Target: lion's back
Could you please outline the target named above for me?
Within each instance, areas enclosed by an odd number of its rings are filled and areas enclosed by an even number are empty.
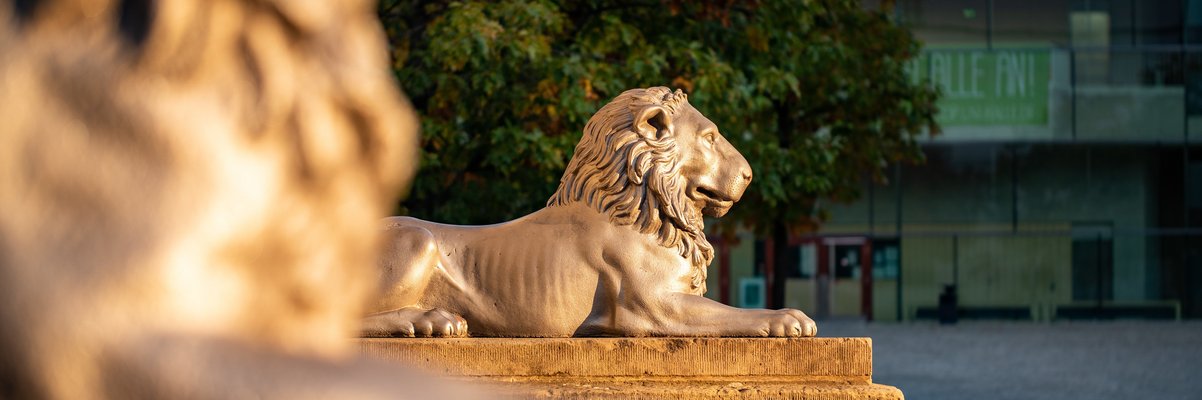
[[[458,313],[467,319],[473,335],[540,336],[571,336],[588,316],[592,308],[592,298],[599,284],[599,271],[605,263],[599,244],[613,227],[607,220],[590,218],[550,208],[507,223],[482,226],[465,226],[441,224],[408,217],[392,218],[387,221],[390,225],[428,228],[435,237],[440,251],[452,271],[448,275],[460,277],[466,292],[456,296],[453,285],[444,284],[435,286],[426,296],[436,306]]]

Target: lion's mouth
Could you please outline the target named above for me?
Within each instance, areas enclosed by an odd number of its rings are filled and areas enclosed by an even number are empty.
[[[694,189],[692,198],[701,210],[703,214],[715,217],[723,216],[734,205],[734,200],[729,197],[719,192],[709,188],[699,186]]]

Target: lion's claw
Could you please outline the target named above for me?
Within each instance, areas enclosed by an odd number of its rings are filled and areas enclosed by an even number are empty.
[[[817,329],[815,322],[801,311],[793,309],[784,309],[780,310],[769,310],[764,326],[761,330],[762,336],[775,337],[811,337],[816,335]]]

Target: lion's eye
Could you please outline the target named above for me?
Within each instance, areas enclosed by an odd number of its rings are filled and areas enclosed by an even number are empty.
[[[704,139],[708,141],[709,143],[714,144],[716,140],[716,136],[713,132],[707,131],[704,135]]]

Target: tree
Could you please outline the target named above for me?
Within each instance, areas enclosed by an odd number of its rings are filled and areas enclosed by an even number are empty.
[[[534,0],[437,2],[384,0],[379,11],[391,42],[397,78],[422,117],[422,167],[410,197],[401,204],[401,212],[449,223],[490,223],[511,219],[539,209],[553,191],[589,116],[608,100],[627,88],[666,85],[686,90],[694,107],[713,120],[750,162],[756,175],[742,202],[714,229],[727,237],[741,224],[783,242],[789,233],[814,229],[826,217],[819,199],[854,200],[865,177],[884,184],[890,163],[922,161],[916,138],[925,131],[938,132],[934,118],[937,93],[930,86],[911,79],[905,66],[919,54],[920,46],[909,31],[891,22],[888,12],[865,10],[854,0],[751,1],[615,0],[557,1]]]

